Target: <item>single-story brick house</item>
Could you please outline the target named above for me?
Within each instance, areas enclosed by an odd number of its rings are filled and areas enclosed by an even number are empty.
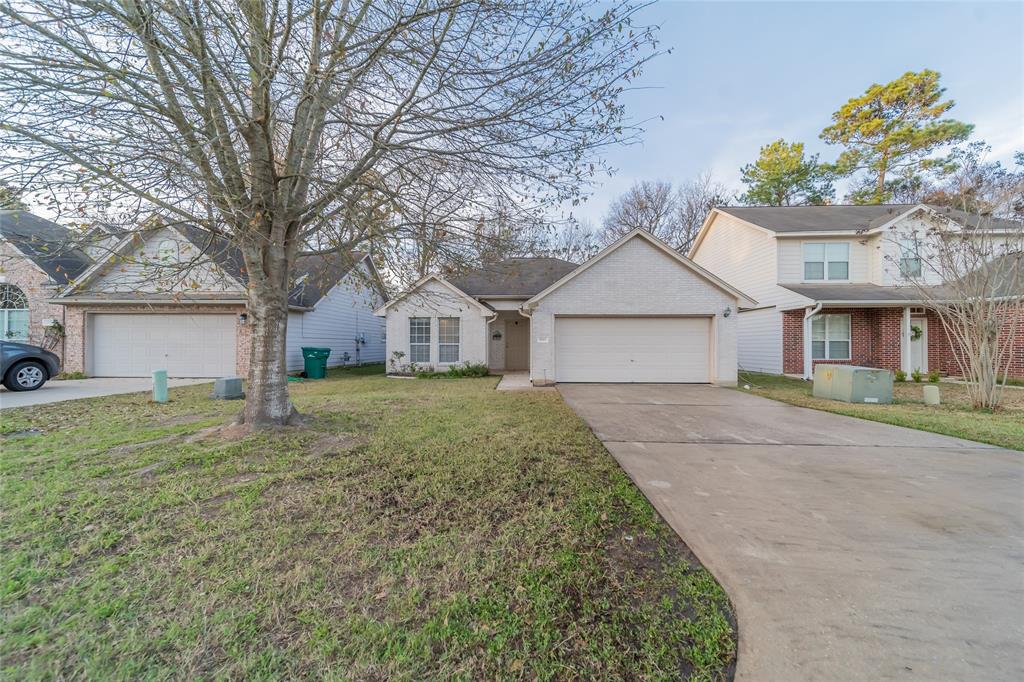
[[[387,353],[393,369],[408,363],[439,368],[466,363],[482,363],[497,371],[527,371],[534,386],[565,382],[736,383],[736,310],[757,304],[744,293],[700,267],[645,231],[635,229],[581,265],[553,258],[516,258],[485,266],[451,279],[431,274],[376,311],[387,323]]]
[[[190,226],[164,226],[116,235],[101,257],[51,301],[65,309],[66,346],[64,362],[66,371],[81,371],[90,376],[147,376],[155,369],[167,369],[171,377],[212,377],[247,374],[250,360],[250,328],[246,306],[246,274],[240,252],[224,239]],[[384,287],[367,253],[328,255],[300,254],[290,298],[286,353],[289,372],[303,369],[302,346],[331,347],[330,366],[384,361],[383,323],[372,311],[388,300]]]
[[[924,240],[932,238],[927,213],[938,214],[951,221],[953,230],[971,224],[971,216],[951,209],[922,205],[759,207],[719,207],[710,212],[688,255],[696,262],[758,299],[758,306],[742,310],[739,316],[739,368],[751,371],[811,377],[815,363],[852,364],[896,370],[961,374],[954,354],[959,347],[948,336],[942,323],[913,281],[948,296],[948,289],[935,273],[922,268],[921,253],[925,252]],[[985,225],[986,239],[1005,250],[1017,248],[1024,224],[999,218]],[[1015,349],[1009,367],[1010,376],[1024,377],[1024,328],[1021,304],[1003,325],[1004,333],[1015,333]],[[1024,291],[1017,289],[993,292],[997,297],[1014,297],[1024,301]],[[1013,253],[1003,258],[1021,258]]]
[[[25,342],[46,347],[62,358],[65,354],[66,334],[65,308],[50,301],[93,264],[91,257],[79,247],[73,233],[62,226],[22,210],[1,210],[0,215],[0,339]]]

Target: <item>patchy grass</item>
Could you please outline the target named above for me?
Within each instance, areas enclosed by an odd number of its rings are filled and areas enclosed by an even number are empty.
[[[939,383],[942,405],[929,407],[923,403],[923,388],[927,383],[894,383],[894,403],[889,405],[853,404],[812,397],[812,383],[783,376],[749,373],[741,373],[739,380],[740,391],[744,384],[750,384],[752,393],[791,404],[982,442],[1024,451],[1024,390],[1013,388],[1004,389],[1002,409],[994,412],[972,409],[964,385],[946,382]]]
[[[1,565],[0,666],[8,679],[324,678],[343,679],[721,679],[730,675],[736,640],[727,598],[557,394],[495,392],[496,377],[439,383],[387,380],[379,368],[331,371],[328,380],[291,385],[298,409],[313,418],[311,427],[225,440],[214,432],[241,404],[208,400],[209,385],[173,388],[169,405],[155,405],[139,394],[3,411]]]

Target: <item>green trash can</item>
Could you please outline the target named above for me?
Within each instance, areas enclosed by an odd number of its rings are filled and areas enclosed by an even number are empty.
[[[327,360],[331,352],[331,348],[306,347],[302,347],[304,361],[305,377],[311,379],[321,379],[325,378],[327,364]]]

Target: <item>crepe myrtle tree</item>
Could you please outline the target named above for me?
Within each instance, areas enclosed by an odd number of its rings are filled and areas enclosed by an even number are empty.
[[[242,421],[251,426],[284,425],[296,414],[286,389],[285,338],[291,270],[302,251],[341,252],[370,245],[377,255],[407,239],[452,239],[469,234],[493,201],[542,209],[578,199],[591,175],[604,171],[599,151],[638,133],[627,119],[619,96],[657,50],[654,28],[634,24],[640,6],[627,1],[543,0],[0,0],[0,148],[0,179],[59,197],[86,214],[100,197],[123,212],[188,224],[229,240],[243,255],[253,333],[248,392]],[[431,173],[447,193],[447,208],[429,220],[429,236],[418,235]]]
[[[1005,213],[1024,196],[1024,183],[1019,182],[988,193],[988,201],[979,201],[979,188],[972,187],[959,207],[937,207],[935,212],[922,212],[919,230],[893,235],[886,259],[897,275],[915,290],[915,294],[938,318],[953,348],[953,357],[967,385],[968,393],[975,408],[998,409],[1012,360],[1024,352],[1018,341],[1020,330],[1024,328],[1024,224]]]

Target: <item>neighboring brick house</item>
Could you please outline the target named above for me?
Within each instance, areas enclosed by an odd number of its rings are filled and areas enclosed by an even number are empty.
[[[190,226],[164,226],[127,233],[112,234],[113,240],[98,234],[90,243],[105,243],[94,264],[53,300],[65,309],[66,343],[64,368],[94,376],[147,376],[155,369],[166,369],[171,377],[212,377],[247,374],[250,360],[250,327],[246,310],[246,273],[240,253],[225,240]],[[366,253],[353,252],[331,256],[304,254],[297,259],[295,283],[290,293],[286,354],[289,372],[303,368],[302,346],[330,347],[330,366],[384,361],[383,323],[372,312],[387,300],[381,281]]]
[[[944,374],[960,374],[952,344],[940,319],[927,305],[913,279],[943,292],[943,284],[921,264],[922,240],[930,238],[926,212],[941,213],[958,225],[971,224],[967,214],[925,205],[880,205],[872,206],[722,207],[712,210],[690,251],[691,259],[756,298],[760,306],[739,311],[739,367],[758,372],[795,374],[809,377],[816,363],[853,364],[910,372],[936,370]],[[986,226],[986,236],[994,243],[1019,244],[1023,224],[1007,220],[994,220]],[[1010,376],[1024,377],[1024,325],[1006,322],[1003,332],[1017,334],[1009,369]],[[994,292],[1024,300],[1024,290]],[[1017,305],[1014,315],[1019,319],[1023,309]]]
[[[93,264],[92,260],[77,244],[75,234],[52,222],[21,210],[2,210],[0,214],[0,339],[22,341],[46,347],[63,358],[67,351],[65,307],[49,302]]]

